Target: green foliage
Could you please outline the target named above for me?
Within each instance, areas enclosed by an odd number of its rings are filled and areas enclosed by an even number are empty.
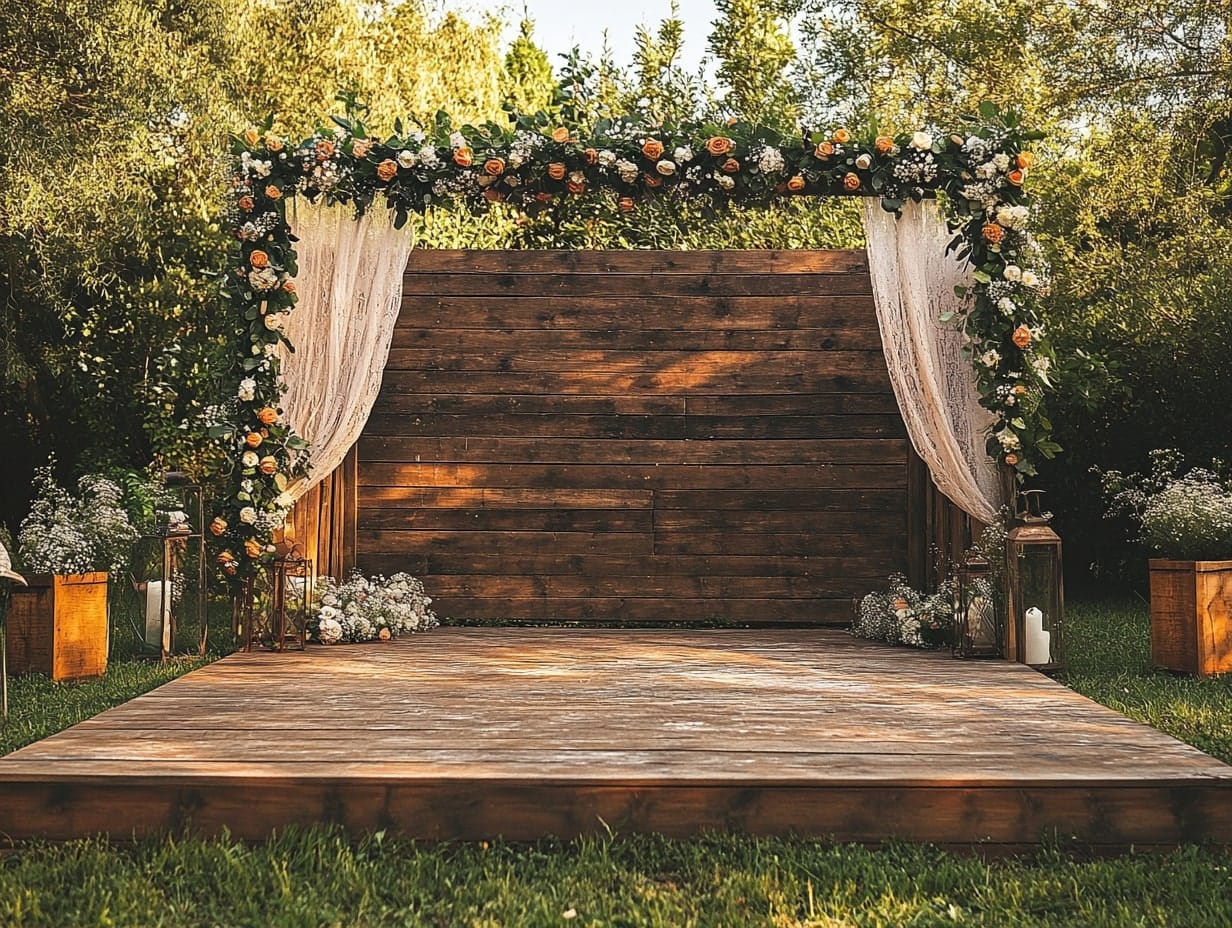
[[[533,22],[527,18],[521,22],[519,36],[514,40],[506,54],[501,82],[505,108],[514,113],[534,113],[548,108],[558,92],[559,88],[546,53],[535,44],[533,37]]]
[[[798,123],[800,114],[796,94],[787,77],[788,70],[795,59],[795,49],[788,32],[788,24],[797,6],[796,0],[716,0],[715,5],[721,17],[715,23],[707,45],[718,61],[716,73],[719,83],[728,90],[722,106],[732,115],[745,121],[773,126],[789,131]]]

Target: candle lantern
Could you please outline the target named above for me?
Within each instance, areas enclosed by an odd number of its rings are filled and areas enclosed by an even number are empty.
[[[305,649],[308,622],[311,617],[314,595],[313,562],[296,554],[293,550],[277,557],[268,567],[258,570],[246,583],[243,591],[239,617],[244,650],[250,651],[257,647],[284,652],[287,648]]]
[[[1018,523],[1008,534],[1007,557],[1011,642],[1009,657],[1045,672],[1059,671],[1065,667],[1065,656],[1061,540],[1049,524],[1051,515],[1041,511],[1040,497],[1043,491],[1031,490],[1020,494],[1021,503],[1016,516]]]
[[[957,588],[953,621],[952,652],[956,658],[994,658],[1002,655],[1002,628],[991,566],[987,559],[975,551],[969,551],[957,571]]]
[[[163,661],[172,653],[188,652],[205,654],[208,630],[206,605],[207,569],[204,534],[204,509],[202,488],[177,471],[163,474],[163,493],[157,502],[153,527],[139,537],[134,545],[132,561],[132,586],[137,595],[137,614],[143,617],[139,630],[144,646],[151,651],[157,651]]]

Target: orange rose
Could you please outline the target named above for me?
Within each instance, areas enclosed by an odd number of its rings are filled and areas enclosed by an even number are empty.
[[[388,627],[382,627],[379,632],[378,635],[379,640],[384,641],[389,641],[393,635]]]
[[[243,138],[247,145],[251,147],[257,145],[261,137],[259,130],[254,126],[250,126],[244,131]]]
[[[482,194],[485,199],[491,202],[502,202],[506,199],[506,195],[498,189],[491,187],[484,189]]]
[[[661,158],[664,152],[664,147],[662,143],[654,139],[649,139],[642,145],[642,154],[649,160],[656,161]]]
[[[272,475],[278,471],[278,463],[275,457],[269,455],[262,457],[259,463],[259,469],[263,475]]]
[[[296,291],[296,287],[293,281],[288,280],[283,283],[283,290],[288,293],[294,294]]]
[[[814,157],[820,160],[825,160],[832,156],[834,152],[834,148],[831,142],[826,141],[817,145],[814,151]]]
[[[656,175],[644,174],[643,177],[644,182],[647,187],[654,189],[662,186],[662,178]]]
[[[843,128],[836,131],[833,136],[834,143],[845,144],[849,142],[851,137],[850,132],[844,128]]]
[[[858,175],[848,172],[843,179],[843,186],[846,191],[853,192],[859,190],[861,186],[861,181]]]
[[[271,184],[265,188],[265,194],[267,198],[275,200],[279,199],[282,195],[281,189],[275,185]]]
[[[233,563],[236,557],[229,551],[225,550],[218,555],[216,559],[217,563],[225,567],[226,566]]]
[[[786,186],[787,190],[794,192],[800,192],[805,188],[806,184],[805,179],[799,175],[795,175],[788,180]]]
[[[215,517],[211,522],[209,528],[212,534],[216,536],[221,536],[227,530],[228,524],[222,517]]]
[[[548,165],[547,173],[550,178],[557,181],[563,180],[565,178],[567,171],[566,165],[559,162],[553,162]]]
[[[636,204],[634,199],[626,196],[619,199],[618,204],[620,211],[625,212],[631,212],[635,209]]]
[[[473,163],[473,151],[468,147],[460,147],[453,152],[453,160],[458,166],[465,167],[470,167]]]
[[[551,136],[554,142],[561,143],[567,143],[570,139],[570,133],[568,128],[562,127],[558,127],[553,131]]]
[[[239,199],[238,204],[241,209],[245,211],[252,211],[255,205],[253,198],[248,195],[244,195]]]
[[[1024,323],[1016,328],[1012,334],[1012,343],[1021,350],[1025,350],[1030,344],[1032,339],[1030,330]]]
[[[1025,179],[1025,171],[1021,169],[1013,169],[1006,176],[1009,183],[1016,186],[1022,186]]]
[[[260,446],[264,440],[262,435],[257,432],[249,432],[246,436],[245,441],[246,445],[251,448],[255,448]]]
[[[888,154],[894,149],[895,145],[893,138],[885,136],[880,136],[876,138],[874,145],[876,151],[881,154]]]
[[[319,161],[327,160],[335,155],[336,145],[332,140],[326,139],[318,139],[315,144],[315,150]]]
[[[369,140],[361,139],[354,142],[352,148],[352,154],[355,159],[364,159],[370,151],[373,143]]]
[[[266,149],[271,152],[278,152],[282,150],[284,146],[283,140],[278,136],[271,134],[266,134],[264,141]]]
[[[265,268],[269,266],[269,258],[266,252],[259,250],[254,250],[250,254],[249,261],[252,267],[259,269]]]
[[[584,157],[587,164],[593,164],[597,163],[598,157],[598,153],[596,149],[592,148],[587,148],[584,152]]]
[[[486,160],[483,167],[486,174],[490,176],[500,176],[505,171],[505,162],[499,158],[491,158]]]
[[[1019,153],[1016,157],[1015,162],[1017,167],[1023,169],[1028,169],[1034,165],[1035,159],[1033,153],[1024,151]]]
[[[581,194],[587,188],[584,182],[573,180],[569,180],[566,185],[567,190],[572,194]]]
[[[983,226],[982,233],[983,237],[989,242],[993,244],[998,244],[1003,240],[1004,234],[1004,229],[999,225],[995,223],[988,223]]]
[[[729,174],[739,173],[740,167],[739,161],[733,158],[728,158],[720,166],[723,171]]]
[[[709,139],[706,144],[707,151],[713,156],[717,157],[728,154],[733,150],[734,142],[729,138],[717,136]]]
[[[384,182],[389,182],[397,175],[398,167],[397,163],[392,159],[385,159],[377,165],[376,172],[379,179]]]
[[[264,552],[264,547],[255,539],[250,538],[244,542],[245,553],[251,558],[259,558]]]
[[[1005,464],[1009,466],[1014,466],[1018,463],[1019,459],[1017,455],[1011,452],[1006,454],[1004,458]]]
[[[257,418],[262,424],[267,426],[275,423],[278,419],[278,413],[275,408],[266,406],[257,412]]]

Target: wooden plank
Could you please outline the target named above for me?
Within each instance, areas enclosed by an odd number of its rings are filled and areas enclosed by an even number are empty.
[[[789,273],[867,273],[867,259],[864,250],[787,251],[775,250],[604,251],[600,250],[553,250],[531,251],[415,249],[408,266],[414,272],[491,274],[509,272],[511,268],[523,273],[627,274],[664,276],[678,273],[707,274],[767,275]]]
[[[649,352],[699,350],[752,351],[796,350],[815,353],[834,350],[881,351],[880,332],[870,319],[842,320],[810,328],[768,329],[725,328],[718,322],[705,327],[698,323],[687,329],[688,320],[681,320],[681,326],[675,329],[627,327],[576,329],[560,328],[552,330],[551,344],[558,348],[602,350],[639,350]],[[394,350],[432,348],[460,353],[495,352],[543,340],[543,327],[473,328],[425,327],[417,329],[405,324],[395,330],[392,345]]]
[[[826,556],[771,557],[764,554],[749,556],[657,556],[652,558],[605,553],[598,555],[568,555],[557,552],[521,552],[515,555],[501,556],[486,553],[472,554],[432,551],[413,553],[363,552],[362,563],[366,570],[388,574],[405,569],[420,576],[443,575],[561,575],[598,578],[628,575],[663,577],[720,575],[729,576],[764,576],[799,577],[841,575],[859,576],[868,563],[863,557]]]
[[[529,599],[537,597],[568,598],[609,598],[665,599],[681,596],[700,599],[821,599],[830,598],[849,599],[853,589],[872,589],[884,583],[884,577],[827,577],[819,575],[806,577],[754,576],[641,576],[637,575],[593,577],[552,574],[534,576],[520,575],[491,577],[477,574],[453,575],[432,574],[428,580],[434,597],[447,603],[452,597],[490,597],[516,599]],[[661,602],[659,606],[665,616],[670,605]]]
[[[555,596],[551,598],[452,597],[435,600],[434,608],[456,620],[514,622],[589,622],[604,623],[646,622],[665,623],[696,622],[726,624],[772,624],[785,623],[847,625],[851,620],[851,594],[832,599],[732,599],[675,595],[652,598],[591,596],[576,598]]]
[[[869,572],[889,572],[906,557],[906,546],[900,521],[895,515],[887,515],[880,524],[870,524],[869,530],[858,536],[836,533],[822,533],[822,527],[816,532],[785,533],[716,531],[704,533],[694,530],[656,530],[654,537],[654,551],[657,555],[810,556],[862,557],[866,558]],[[876,571],[876,567],[890,567],[890,570]]]
[[[761,276],[748,275],[682,274],[657,276],[652,300],[667,306],[669,297],[730,295],[737,296],[779,296],[805,294],[859,296],[871,294],[871,284],[866,276],[854,274],[780,274]],[[421,273],[409,268],[403,278],[403,294],[410,297],[443,293],[473,296],[512,297],[549,297],[564,299],[594,296],[597,282],[595,278],[571,273],[526,273],[456,274],[432,272]],[[602,291],[617,296],[633,296],[646,294],[646,276],[639,274],[605,275],[601,278]]]
[[[527,339],[528,345],[512,345],[490,351],[460,351],[452,347],[395,348],[390,350],[386,366],[386,371],[471,371],[520,372],[667,373],[696,376],[717,376],[729,372],[764,367],[788,375],[801,374],[821,368],[832,373],[849,373],[860,368],[884,366],[881,351],[795,350],[784,351],[630,350],[543,347],[541,339]]]
[[[366,531],[460,531],[577,532],[648,533],[653,530],[654,516],[649,509],[624,510],[609,508],[593,510],[560,508],[536,510],[523,507],[506,510],[491,508],[465,509],[453,508],[431,509],[387,508],[363,508],[358,515]]]
[[[655,550],[651,533],[612,533],[577,531],[404,531],[373,529],[361,522],[358,546],[358,558],[362,564],[369,553],[389,551],[403,552],[407,557],[428,551],[495,554],[502,553],[517,554],[540,551],[553,551],[563,554],[633,554],[650,555]]]
[[[521,394],[472,392],[459,394],[382,394],[373,415],[451,414],[493,417],[507,415],[544,415],[565,418],[576,416],[658,416],[723,417],[872,416],[899,415],[893,393],[724,395],[720,394],[674,394],[651,395]]]
[[[365,486],[359,503],[361,509],[386,508],[472,509],[493,508],[504,510],[515,509],[570,509],[574,510],[617,509],[643,510],[653,508],[653,490],[584,489],[545,489],[470,487],[393,487]]]
[[[868,510],[898,513],[903,512],[906,495],[903,490],[896,488],[873,490],[805,490],[795,489],[725,490],[662,490],[654,493],[654,509],[659,510],[730,510],[740,512],[764,512],[782,510],[820,512]]]

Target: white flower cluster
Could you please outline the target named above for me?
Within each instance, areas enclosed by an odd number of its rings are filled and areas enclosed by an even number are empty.
[[[904,576],[896,574],[890,577],[888,592],[869,593],[861,601],[853,621],[852,632],[858,637],[921,648],[934,648],[946,645],[950,640],[956,591],[954,583],[948,580],[942,583],[935,593],[927,594],[914,590],[906,581]]]
[[[123,492],[116,483],[96,475],[85,475],[79,479],[77,496],[57,486],[50,465],[36,469],[33,481],[36,492],[36,499],[18,534],[18,554],[25,569],[34,573],[73,574],[97,571],[119,572],[130,560],[132,544],[139,536],[122,504]]]
[[[426,594],[422,582],[406,573],[397,573],[387,579],[379,576],[368,578],[354,572],[346,582],[339,583],[328,577],[321,579],[317,592],[316,615],[314,637],[325,644],[392,639],[402,634],[430,629],[440,624],[430,607],[432,601]]]
[[[785,161],[781,152],[777,147],[769,146],[764,146],[758,154],[756,159],[759,170],[764,174],[768,175],[781,173],[785,168]]]

